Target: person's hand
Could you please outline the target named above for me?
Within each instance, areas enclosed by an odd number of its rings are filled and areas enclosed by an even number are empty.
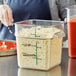
[[[6,26],[11,26],[13,21],[12,11],[10,7],[7,5],[0,5],[0,19],[1,23],[2,23]]]

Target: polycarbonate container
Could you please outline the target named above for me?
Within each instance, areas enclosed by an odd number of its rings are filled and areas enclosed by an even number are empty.
[[[73,5],[67,8],[67,26],[68,40],[68,53],[69,57],[76,58],[76,5]]]
[[[52,21],[48,20],[50,21],[46,20],[28,20],[24,21],[18,22],[15,24],[16,33],[17,49],[18,66],[22,68],[37,69],[44,70],[48,70],[53,67],[61,63],[61,59],[62,47],[62,40],[64,35],[63,28],[63,24],[65,24],[61,21]]]
[[[43,71],[31,70],[19,68],[18,71],[18,76],[61,76],[61,66],[58,66],[48,71]]]

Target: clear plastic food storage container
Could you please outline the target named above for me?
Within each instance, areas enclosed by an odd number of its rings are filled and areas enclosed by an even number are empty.
[[[58,66],[48,71],[43,71],[31,70],[19,68],[18,71],[18,76],[61,76],[61,66]]]
[[[68,40],[68,48],[69,52],[68,50],[69,57],[76,58],[76,5],[73,5],[71,6],[65,9],[67,9],[67,26]]]
[[[60,64],[61,60],[62,44],[62,40],[64,35],[63,28],[63,22],[61,21],[52,21],[48,20],[50,21],[46,20],[30,20],[26,21],[28,20],[24,21],[18,22],[15,24],[16,34],[17,47],[18,61],[18,66],[22,68],[38,69],[43,70],[48,70],[53,67],[59,64]]]

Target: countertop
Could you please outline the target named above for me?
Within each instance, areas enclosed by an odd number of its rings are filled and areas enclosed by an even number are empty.
[[[68,49],[63,49],[62,52],[62,59],[61,64],[53,68],[48,71],[38,71],[34,70],[20,69],[17,64],[17,57],[15,54],[15,56],[1,57],[0,58],[0,76],[76,76],[76,59],[71,59],[73,58],[68,57]]]

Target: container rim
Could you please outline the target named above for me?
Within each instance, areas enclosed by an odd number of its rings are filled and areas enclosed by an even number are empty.
[[[27,24],[27,25],[31,26],[32,24],[29,25],[29,23],[27,22],[38,21],[43,21],[44,23],[44,21],[52,23],[57,22],[62,23],[60,24],[64,24],[64,21],[51,20],[46,20],[34,19],[28,19],[30,20],[25,20],[14,23],[17,24],[22,24],[20,23]],[[22,23],[25,22],[27,23]]]
[[[0,41],[5,42],[11,42],[16,43],[16,40],[0,40]]]

